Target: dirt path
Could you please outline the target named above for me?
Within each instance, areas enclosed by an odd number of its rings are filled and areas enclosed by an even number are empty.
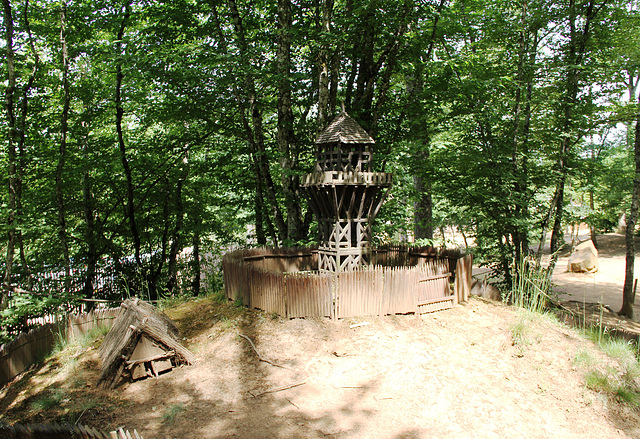
[[[625,254],[626,250],[624,234],[610,233],[598,236],[598,252],[599,270],[595,273],[571,273],[567,271],[568,254],[562,255],[559,259],[553,274],[552,280],[555,285],[554,289],[563,301],[574,301],[592,303],[603,303],[615,311],[621,310],[622,302],[622,294],[625,272]],[[636,277],[640,277],[640,252],[637,252],[635,266]],[[636,300],[635,309],[636,315],[640,315],[640,300]],[[640,249],[640,239],[636,239],[636,249]],[[580,235],[581,241],[589,238],[585,235]]]
[[[154,378],[120,385],[114,392],[93,388],[98,372],[94,348],[83,355],[73,374],[55,374],[62,366],[49,364],[30,373],[1,392],[0,412],[6,422],[37,422],[60,420],[61,413],[80,415],[84,424],[112,428],[121,426],[141,432],[144,437],[237,438],[433,438],[640,438],[640,414],[584,388],[584,371],[574,364],[577,355],[590,345],[569,330],[518,314],[505,306],[476,299],[450,310],[420,317],[411,315],[350,319],[336,322],[324,319],[280,320],[256,311],[243,311],[205,299],[183,305],[170,313],[188,337],[189,347],[196,353],[199,363]],[[34,414],[33,402],[53,388],[67,397],[46,412]],[[283,368],[260,361],[248,342],[237,334],[249,336],[262,356]],[[515,343],[512,333],[524,321],[520,341]],[[89,406],[86,401],[101,401]]]

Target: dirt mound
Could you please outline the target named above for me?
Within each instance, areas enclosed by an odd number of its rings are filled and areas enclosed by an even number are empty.
[[[541,437],[586,438],[640,437],[640,418],[637,413],[584,388],[584,372],[574,364],[577,354],[591,346],[571,330],[478,298],[454,309],[420,317],[412,315],[349,319],[337,322],[324,319],[284,320],[255,311],[249,311],[206,299],[191,302],[166,312],[189,337],[185,344],[196,354],[197,363],[181,371],[122,385],[112,392],[90,386],[99,372],[94,347],[84,351],[72,373],[60,374],[66,365],[48,363],[2,390],[0,408],[4,422],[37,422],[81,418],[81,423],[102,428],[125,427],[139,432],[145,437],[249,438],[296,437],[447,437],[508,438]],[[35,402],[55,391],[63,395],[58,404],[37,412]]]

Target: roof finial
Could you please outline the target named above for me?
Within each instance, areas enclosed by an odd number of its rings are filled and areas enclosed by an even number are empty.
[[[343,100],[341,103],[342,114],[346,114],[345,105]]]

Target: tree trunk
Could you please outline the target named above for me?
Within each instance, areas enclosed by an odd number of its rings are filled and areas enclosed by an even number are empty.
[[[92,181],[91,176],[87,167],[83,176],[82,188],[83,198],[83,206],[85,226],[86,262],[86,271],[83,289],[83,297],[87,299],[94,299],[94,287],[98,258],[95,227],[95,215],[94,200],[92,192]],[[83,137],[83,157],[85,163],[89,163],[89,137],[86,125],[83,122],[82,126],[86,130]],[[92,309],[92,302],[89,302],[88,309]]]
[[[264,193],[257,150],[252,129],[248,122],[246,105],[243,97],[240,92],[238,85],[235,82],[233,86],[235,96],[239,111],[241,123],[245,131],[251,152],[251,167],[254,178],[255,185],[254,204],[254,213],[257,243],[261,245],[266,245],[265,223],[273,240],[275,246],[278,241],[273,230],[273,226],[269,218],[264,205]],[[221,51],[227,53],[227,42],[220,22],[215,3],[212,2],[212,16],[215,26]]]
[[[545,216],[541,225],[541,231],[538,249],[536,254],[536,258],[539,264],[540,263],[542,255],[546,241],[547,235],[547,230],[553,216],[554,208],[556,204],[556,199],[558,196],[558,189],[557,187],[552,200],[551,200],[548,212],[546,216]]]
[[[291,0],[278,0],[278,14],[277,61],[277,70],[279,79],[278,105],[277,140],[282,170],[282,185],[287,215],[287,231],[286,238],[290,241],[298,241],[304,237],[303,223],[300,199],[298,193],[298,177],[293,173],[298,161],[293,129],[293,115],[291,99],[290,69],[291,63]]]
[[[199,296],[201,292],[201,273],[200,250],[200,230],[202,226],[202,217],[198,211],[195,218],[194,231],[192,239],[193,252],[192,253],[192,267],[193,273],[192,284],[191,282],[193,296]]]
[[[329,50],[330,46],[328,42],[331,30],[331,18],[333,7],[333,0],[322,0],[319,14],[321,17],[320,40],[320,49],[318,55],[318,103],[317,126],[317,132],[319,132],[327,125],[329,118],[330,89],[329,56]]]
[[[592,221],[594,220],[590,221],[590,238],[597,250],[598,247],[597,238],[597,231],[595,225],[596,224]],[[594,191],[592,187],[589,191],[589,204],[591,212],[595,212]]]
[[[8,131],[7,142],[8,186],[8,217],[7,221],[8,231],[7,249],[5,265],[4,283],[10,285],[12,281],[12,275],[16,238],[16,205],[17,165],[16,143],[17,133],[15,124],[14,103],[14,94],[16,86],[16,79],[15,62],[13,46],[13,13],[11,4],[9,0],[3,0],[5,36],[6,64],[8,81],[5,91],[5,105],[7,116],[7,127]],[[7,290],[3,288],[0,299],[0,310],[6,308],[8,304]]]
[[[511,238],[514,245],[516,265],[520,263],[522,257],[528,253],[528,240],[527,236],[528,232],[525,221],[519,221],[522,217],[526,218],[525,213],[528,202],[526,195],[527,182],[526,172],[521,164],[520,156],[525,154],[520,147],[520,142],[524,143],[524,133],[521,133],[521,118],[523,99],[523,86],[526,80],[525,75],[525,59],[527,59],[527,49],[526,38],[528,30],[526,26],[527,10],[527,1],[522,5],[518,46],[518,61],[517,65],[515,99],[513,110],[512,147],[513,191],[516,195],[513,201],[514,205],[514,214],[516,221],[512,227]],[[518,274],[518,266],[514,275]]]
[[[431,188],[431,183],[424,175],[422,168],[426,165],[429,158],[429,141],[427,138],[422,150],[418,153],[416,158],[421,165],[419,170],[414,176],[414,187],[418,195],[418,200],[414,205],[414,229],[415,239],[427,239],[432,240],[434,228],[433,221],[433,206]]]
[[[564,209],[564,191],[568,175],[568,170],[566,162],[569,156],[570,148],[575,140],[571,132],[575,129],[573,110],[576,106],[579,88],[579,83],[585,56],[587,52],[587,42],[590,38],[592,21],[600,10],[603,5],[597,8],[592,0],[586,6],[584,17],[579,17],[575,0],[569,0],[569,17],[570,35],[566,61],[567,69],[566,86],[561,107],[561,113],[562,121],[560,127],[561,136],[558,166],[558,171],[560,178],[557,184],[557,192],[554,225],[551,238],[551,248],[552,256],[549,269],[553,270],[558,257],[557,252],[560,248],[560,243],[563,239],[562,232],[562,225]],[[583,26],[579,31],[576,27],[579,23]]]
[[[59,149],[58,161],[55,174],[55,187],[58,222],[58,236],[62,251],[62,261],[65,272],[65,292],[69,293],[71,282],[71,274],[69,250],[66,221],[64,196],[63,191],[63,173],[65,168],[68,125],[68,119],[70,104],[70,96],[68,76],[69,65],[66,38],[66,27],[67,21],[66,17],[67,9],[66,1],[63,0],[61,9],[60,20],[61,29],[60,34],[62,65],[63,107],[61,117],[61,135]]]
[[[138,268],[142,270],[141,251],[141,241],[135,217],[134,188],[132,174],[127,155],[126,145],[124,139],[122,123],[124,112],[122,105],[122,83],[124,76],[122,69],[122,64],[123,46],[122,41],[130,14],[130,4],[127,2],[124,7],[124,13],[120,28],[117,35],[116,50],[116,90],[115,95],[116,117],[116,125],[117,137],[121,160],[125,175],[126,181],[126,215],[127,215],[134,246],[135,260]]]
[[[249,106],[248,110],[251,116],[251,132],[248,140],[255,146],[260,175],[273,216],[278,233],[278,237],[281,242],[285,240],[287,236],[287,226],[279,206],[274,183],[270,172],[262,123],[262,117],[256,91],[255,82],[251,70],[245,33],[241,17],[235,0],[228,0],[240,55],[240,62],[244,71],[244,81],[245,85],[244,90]],[[240,101],[241,106],[245,105]]]
[[[562,174],[556,188],[555,206],[553,206],[554,216],[554,220],[551,237],[550,244],[551,259],[550,264],[552,271],[557,261],[559,251],[564,244],[564,235],[562,226],[564,207],[564,195],[566,179],[566,167],[562,165],[560,167]]]
[[[182,250],[181,241],[182,230],[184,221],[184,206],[182,192],[183,186],[188,176],[188,152],[185,152],[183,163],[185,167],[183,174],[179,179],[176,186],[175,200],[176,206],[176,222],[172,237],[172,241],[169,254],[168,276],[167,289],[168,294],[172,295],[177,284],[177,263],[178,253]]]
[[[159,257],[156,255],[149,255],[148,275],[146,277],[146,284],[149,297],[149,300],[154,301],[158,299],[159,295],[158,286],[164,264],[167,258],[167,250],[169,238],[170,220],[170,214],[169,203],[171,191],[169,180],[164,177],[164,192],[166,195],[162,200],[162,220],[164,224],[161,240],[161,251]],[[154,261],[157,261],[157,266],[154,268]],[[181,193],[181,188],[179,190]]]
[[[630,319],[635,319],[634,312],[635,292],[633,288],[634,280],[635,248],[635,234],[636,224],[638,217],[638,210],[640,203],[640,110],[638,110],[636,122],[634,148],[635,170],[634,182],[631,207],[627,220],[627,224],[625,236],[626,240],[626,259],[625,278],[623,290],[623,303],[619,314]]]

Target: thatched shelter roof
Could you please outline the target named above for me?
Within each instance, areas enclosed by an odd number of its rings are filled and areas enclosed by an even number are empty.
[[[100,348],[99,353],[102,360],[102,366],[98,384],[113,388],[119,381],[125,370],[131,373],[132,378],[144,376],[146,370],[156,374],[158,370],[162,371],[172,368],[172,363],[179,364],[192,364],[196,361],[194,355],[179,343],[179,331],[171,319],[152,305],[138,299],[124,301],[111,329],[105,338]]]
[[[343,110],[341,114],[334,119],[326,128],[319,133],[316,140],[316,144],[325,144],[340,143],[347,144],[351,143],[362,144],[374,144],[375,142],[371,136],[352,118]]]

